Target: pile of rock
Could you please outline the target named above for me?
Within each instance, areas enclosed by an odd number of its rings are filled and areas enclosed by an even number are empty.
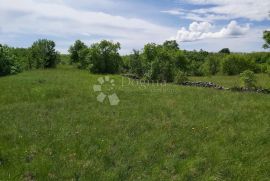
[[[196,82],[187,81],[182,83],[179,85],[187,86],[202,87],[209,88],[213,88],[219,90],[227,90],[239,92],[253,92],[266,94],[270,94],[270,89],[258,88],[252,88],[238,87],[226,88],[222,86],[220,86],[214,83],[210,82],[204,82],[200,81]]]
[[[228,89],[222,86],[216,85],[215,83],[209,82],[200,82],[202,81],[196,82],[187,81],[182,83],[181,84],[181,85],[186,86],[192,86],[199,87],[212,88],[220,90],[228,90]]]
[[[252,88],[238,87],[233,87],[229,90],[239,92],[253,92],[266,94],[270,94],[270,89],[258,88]]]

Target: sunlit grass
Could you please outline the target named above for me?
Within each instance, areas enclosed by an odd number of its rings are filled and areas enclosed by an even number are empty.
[[[270,126],[270,96],[256,93],[237,93],[200,88],[171,85],[162,86],[148,85],[141,86],[136,84],[130,85],[128,81],[120,76],[109,76],[115,79],[116,85],[116,92],[120,99],[120,104],[114,107],[110,106],[107,100],[103,105],[96,100],[97,93],[93,92],[93,86],[101,75],[92,75],[87,72],[67,67],[63,67],[53,70],[42,70],[27,72],[14,76],[0,78],[0,180],[126,180],[267,180],[270,176],[270,144],[269,140]],[[230,81],[233,77],[212,77],[213,81],[217,80],[222,85],[232,85]]]

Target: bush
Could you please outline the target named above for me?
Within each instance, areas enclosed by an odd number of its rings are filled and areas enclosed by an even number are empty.
[[[2,46],[0,43],[0,76],[10,75],[11,74],[15,74],[21,72],[22,70],[21,66],[18,60],[10,51],[10,50],[11,49],[6,46]]]
[[[204,73],[204,75],[213,75],[217,74],[220,70],[220,58],[217,56],[213,55],[209,55],[206,59],[205,63],[203,64],[202,69]]]
[[[30,61],[30,52],[29,48],[8,48],[10,49],[10,53],[15,56],[17,61],[20,66],[21,71],[25,70],[29,70],[30,68],[29,59]]]
[[[232,54],[234,55],[229,55],[224,58],[222,66],[223,72],[224,74],[231,75],[236,75],[241,73],[242,72],[246,70],[256,71],[257,69],[257,67],[253,59],[250,58],[246,56],[237,54]]]
[[[58,53],[56,52],[55,47],[55,43],[52,41],[44,39],[41,39],[33,43],[32,47],[30,49],[30,59],[29,64],[30,62],[30,68],[38,68],[36,69],[43,68],[54,68],[60,61],[60,57]]]
[[[244,71],[244,72],[240,74],[240,76],[243,86],[250,89],[251,88],[255,87],[256,85],[256,80],[255,73],[253,71],[248,70]]]
[[[172,53],[176,50],[171,50],[171,51],[167,49],[162,46],[156,46],[154,50],[156,53],[151,62],[147,62],[150,60],[146,60],[143,62],[147,63],[144,65],[145,78],[148,80],[166,82],[173,82],[176,68],[176,60],[173,55],[175,55]],[[148,52],[143,52],[146,53]]]
[[[188,81],[188,77],[187,76],[184,72],[180,71],[179,70],[176,74],[174,81],[176,84],[181,84],[187,81]]]
[[[204,63],[206,59],[209,54],[208,52],[201,50],[199,51],[195,51],[195,50],[193,51],[184,51],[184,54],[188,61],[187,67],[188,69],[188,74],[196,76],[201,76],[203,75],[203,71],[202,66]]]

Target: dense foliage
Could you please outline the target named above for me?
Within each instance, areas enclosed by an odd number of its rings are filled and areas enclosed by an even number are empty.
[[[60,55],[55,49],[55,42],[48,40],[42,39],[37,41],[29,48],[14,48],[1,45],[1,75],[5,75],[14,74],[26,70],[44,68],[53,68],[59,63],[66,64],[70,63],[81,69],[86,69],[93,73],[108,73],[112,74],[117,73],[128,73],[145,80],[156,81],[161,81],[172,82],[177,80],[182,73],[187,76],[222,75],[238,75],[246,70],[250,70],[256,73],[269,73],[270,69],[270,52],[238,53],[231,52],[228,48],[224,48],[217,53],[209,52],[203,50],[195,51],[180,50],[178,43],[175,41],[167,41],[162,44],[147,43],[142,50],[134,50],[130,55],[120,56],[119,52],[121,47],[120,44],[105,40],[88,46],[84,42],[77,40],[69,49],[69,55]],[[269,36],[266,30],[264,36],[266,43],[265,48],[269,40]]]
[[[264,41],[265,39],[265,44],[263,46],[265,49],[270,48],[270,31],[266,31],[268,30],[264,31],[263,36]]]
[[[55,47],[55,43],[52,41],[44,39],[41,39],[33,43],[32,47],[30,49],[30,68],[51,68],[56,67],[60,60],[59,54],[56,52]]]
[[[239,74],[244,71],[247,70],[249,70],[256,71],[257,69],[256,65],[254,60],[249,57],[245,56],[246,55],[242,55],[232,54],[234,55],[230,55],[224,58],[223,65],[223,73],[229,75],[235,75]]]
[[[33,45],[29,48],[15,48],[0,44],[0,76],[15,74],[21,72],[25,70],[45,68],[54,68],[59,63],[60,59],[59,53],[55,51],[55,44],[54,42],[49,40],[43,39],[44,40],[39,40],[33,43]]]
[[[21,65],[19,63],[17,58],[11,53],[10,49],[6,46],[4,46],[0,44],[0,76],[8,75],[11,74],[15,74],[21,71]]]
[[[219,51],[219,53],[230,54],[230,49],[228,48],[223,48],[223,49]]]
[[[163,43],[165,44],[159,45],[151,43],[144,46],[143,50],[141,52],[135,51],[129,56],[125,56],[123,60],[124,70],[128,69],[129,73],[135,74],[136,76],[147,80],[154,81],[160,81],[173,82],[178,71],[187,71],[187,67],[188,63],[182,51],[178,49],[178,44],[174,41],[167,41]]]
[[[80,52],[87,48],[87,47],[82,41],[78,40],[69,48],[70,57],[70,61],[71,59],[70,63],[78,63],[82,58]]]
[[[213,53],[201,50],[199,51],[183,51],[179,49],[179,45],[174,41],[166,41],[163,45],[152,44],[154,43],[148,44],[140,51],[134,50],[132,54],[130,55],[123,56],[123,66],[122,68],[123,72],[134,74],[137,77],[155,81],[179,82],[179,75],[190,75],[195,76],[223,74],[224,75],[238,75],[246,70],[250,70],[256,73],[265,73],[269,70],[270,60],[270,53],[266,52],[246,53],[231,53],[228,48],[224,48],[217,53]]]
[[[247,70],[242,73],[240,75],[242,82],[243,86],[247,88],[251,88],[256,86],[256,78],[254,72],[249,70]]]
[[[122,60],[121,62],[121,57],[119,53],[120,47],[120,43],[114,43],[110,41],[104,40],[98,43],[94,43],[89,47],[85,46],[85,44],[78,40],[74,43],[74,45],[68,50],[71,54],[71,62],[72,64],[76,63],[79,68],[83,69],[87,69],[91,71],[93,73],[112,73],[110,74],[119,73]]]

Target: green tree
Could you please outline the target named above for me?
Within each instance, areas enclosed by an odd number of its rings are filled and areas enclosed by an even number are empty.
[[[69,51],[70,55],[70,61],[73,65],[73,63],[77,63],[84,60],[81,59],[85,59],[84,53],[81,53],[81,51],[85,51],[83,50],[87,49],[87,47],[82,41],[78,40],[76,41],[75,41],[74,45],[71,46],[68,51]]]
[[[170,41],[165,41],[163,44],[164,47],[172,50],[179,50],[179,44],[175,41],[177,40],[172,40]]]
[[[32,47],[30,49],[30,68],[54,68],[58,64],[60,60],[60,56],[59,55],[56,51],[55,48],[55,44],[53,41],[45,39],[41,39],[33,43]]]
[[[263,48],[268,49],[266,48],[270,48],[270,31],[266,31],[268,30],[264,31],[263,36],[264,41],[265,39],[265,45],[264,43]]]
[[[115,43],[105,40],[104,40],[99,43],[92,44],[90,48],[89,47],[89,52],[88,52],[86,61],[88,62],[90,71],[94,73],[111,73],[113,74],[119,72],[120,67],[121,63],[121,57],[119,53],[120,47],[121,49],[120,43]]]
[[[171,52],[175,63],[176,68],[181,71],[183,72],[187,72],[188,70],[188,63],[189,63],[187,58],[185,56],[182,51],[178,50],[177,50],[173,52]]]
[[[217,74],[220,70],[220,57],[219,57],[216,55],[209,55],[206,59],[205,63],[204,63],[202,68],[205,75],[213,75]]]
[[[219,51],[219,53],[230,54],[230,49],[228,48],[223,48],[223,49]]]
[[[143,76],[143,71],[142,62],[141,58],[140,53],[139,51],[133,50],[133,54],[130,57],[130,71],[132,74],[136,74],[139,77]]]
[[[9,47],[5,46],[4,46],[0,44],[0,76],[3,76],[11,74],[15,74],[19,72],[21,72],[21,66],[16,58],[11,52]]]

